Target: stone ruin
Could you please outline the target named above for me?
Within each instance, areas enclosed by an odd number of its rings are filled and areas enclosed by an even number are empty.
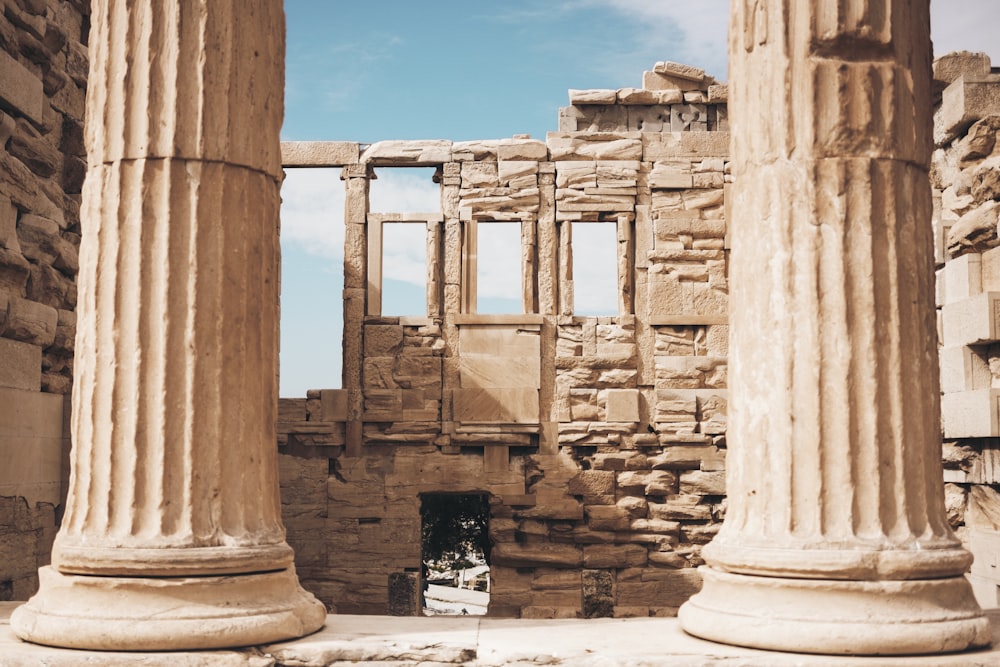
[[[112,45],[131,38],[96,20],[92,98],[124,102],[126,114],[92,117],[86,138],[96,173],[81,214],[113,230],[78,260],[88,8],[85,3],[14,0],[4,7],[0,97],[5,175],[0,181],[0,380],[5,429],[1,434],[0,595],[21,600],[35,592],[41,565],[41,591],[13,620],[18,633],[36,641],[93,648],[166,648],[218,646],[220,630],[240,626],[228,645],[296,636],[323,624],[313,594],[338,613],[387,613],[390,577],[420,567],[419,496],[430,493],[483,493],[491,499],[491,615],[531,618],[675,615],[696,635],[769,648],[850,652],[843,644],[795,644],[817,628],[778,615],[776,623],[796,630],[780,641],[736,622],[729,604],[764,610],[779,595],[754,588],[762,580],[782,586],[788,609],[826,593],[887,600],[879,615],[910,614],[925,637],[868,637],[854,652],[952,651],[989,641],[962,574],[970,561],[950,531],[955,528],[977,558],[970,579],[983,606],[996,606],[1000,516],[997,494],[997,293],[997,147],[1000,77],[980,54],[958,54],[936,61],[934,88],[899,86],[898,71],[922,66],[926,25],[875,11],[877,27],[832,26],[874,41],[881,60],[865,72],[891,100],[872,99],[836,39],[822,52],[840,67],[799,82],[759,134],[732,126],[742,157],[742,192],[730,161],[728,88],[694,67],[658,62],[635,89],[574,91],[546,140],[300,142],[277,145],[280,105],[230,104],[255,94],[235,69],[233,89],[190,88],[210,109],[246,114],[225,125],[158,94],[176,84],[123,77]],[[344,387],[277,401],[273,386],[277,295],[275,219],[281,167],[342,167],[345,190]],[[914,242],[898,273],[842,284],[848,303],[911,303],[929,293],[929,281],[901,279],[909,268],[920,274],[925,234],[936,241],[945,485],[938,480],[932,320],[916,310],[875,307],[859,320],[874,327],[841,332],[825,303],[802,297],[778,261],[757,281],[752,264],[730,267],[731,240],[801,262],[807,278],[818,260],[790,234],[753,234],[751,212],[765,217],[776,207],[831,216],[823,224],[848,226],[881,216],[905,239],[872,242],[885,259]],[[227,595],[234,608],[254,610],[261,595],[274,605],[253,623],[212,616],[165,616],[181,630],[165,638],[155,624],[102,616],[103,581],[162,582],[197,601]],[[402,316],[381,312],[382,226],[396,222],[424,225],[427,241],[427,313]],[[520,225],[523,315],[480,314],[477,307],[477,229],[501,221]],[[573,228],[606,224],[617,238],[618,315],[590,317],[574,312]],[[763,3],[736,3],[736,90],[772,90],[781,40],[802,38]],[[442,190],[439,212],[371,213],[367,197],[374,168],[434,167]],[[794,165],[852,203],[777,195],[782,165],[763,158],[781,149],[793,110],[806,101],[818,141]],[[229,1],[205,18],[209,32],[237,24],[236,61],[268,42],[279,65],[280,12],[242,13]],[[846,340],[861,356],[911,354],[889,395],[853,393],[866,379],[835,353]],[[888,434],[874,452],[863,437],[847,437],[849,458],[827,456],[834,420],[821,411],[845,396],[845,424],[878,415]],[[808,415],[809,432],[753,421],[749,391],[729,410],[730,321],[741,322],[734,375],[777,415]],[[228,242],[226,216],[264,220],[227,266],[241,292],[236,306],[223,297],[232,286],[208,269]],[[160,363],[160,373],[103,363],[141,349],[183,354],[185,335],[219,355]],[[906,225],[932,214],[920,191],[930,138],[906,124],[935,106],[933,230]],[[139,211],[163,243],[196,239],[209,251],[156,262],[160,247],[133,230],[137,210],[105,203],[153,201]],[[155,407],[185,395],[187,433],[212,446],[195,451],[155,444],[175,426]],[[804,373],[785,395],[764,380],[798,358],[844,381],[831,389]],[[781,431],[768,455],[747,444],[726,489],[728,413],[739,427],[728,439]],[[873,547],[825,507],[851,507],[861,521],[886,521],[886,542]],[[841,109],[838,76],[889,138],[825,110]],[[893,469],[870,481],[886,492],[866,495],[849,462],[863,460]],[[66,400],[75,370],[74,480],[68,478]],[[791,484],[756,485],[776,468],[744,474],[765,462],[787,469]],[[261,90],[281,89],[278,68],[255,63]],[[903,394],[923,407],[912,423],[899,421]],[[757,301],[790,285],[788,310]],[[226,60],[207,58],[206,81],[225,74]],[[144,467],[152,455],[168,473],[157,483]],[[183,488],[196,490],[171,511],[159,510]],[[178,53],[207,52],[185,32]],[[171,288],[170,277],[189,273],[186,296]],[[762,308],[730,307],[730,288],[739,295]],[[229,428],[240,434],[238,447],[218,447]],[[230,339],[248,320],[260,325],[243,340]],[[281,502],[266,491],[280,470]],[[792,450],[790,432],[817,445]],[[70,628],[55,619],[60,608],[76,615]],[[955,603],[943,616],[930,608],[945,598]],[[189,122],[150,124],[147,113]],[[277,442],[267,413],[278,402]],[[136,603],[154,604],[136,584]],[[910,594],[909,611],[891,606]],[[226,376],[237,358],[244,373]],[[787,326],[793,313],[808,327]]]

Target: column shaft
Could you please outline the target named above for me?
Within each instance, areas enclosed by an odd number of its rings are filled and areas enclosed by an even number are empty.
[[[53,549],[52,566],[40,571],[41,591],[11,618],[15,632],[28,641],[79,648],[130,650],[188,649],[246,645],[294,637],[320,628],[326,609],[298,585],[280,516],[276,446],[278,286],[279,133],[283,111],[283,13],[279,0],[94,0],[87,128],[89,169],[83,192],[71,473],[66,512]]]
[[[928,171],[931,118],[929,13],[928,0],[814,0],[805,4],[771,0],[735,0],[731,14],[730,47],[732,154],[734,166],[731,281],[730,402],[727,517],[717,538],[705,548],[705,589],[681,609],[682,624],[690,633],[724,642],[796,651],[843,653],[910,653],[952,651],[989,643],[987,628],[963,575],[972,559],[949,529],[944,512],[940,452],[938,377]]]

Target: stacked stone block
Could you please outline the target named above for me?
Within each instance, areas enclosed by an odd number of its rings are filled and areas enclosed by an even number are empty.
[[[0,599],[26,600],[37,589],[37,567],[47,564],[65,491],[64,453],[68,450],[68,395],[72,387],[78,259],[80,194],[87,163],[82,134],[88,66],[87,47],[90,5],[82,0],[10,0],[0,13],[0,407],[0,565]]]
[[[419,566],[419,496],[428,493],[485,493],[491,497],[491,615],[538,617],[670,615],[697,589],[701,546],[712,538],[724,511],[727,302],[724,192],[727,176],[724,88],[693,68],[660,62],[639,89],[589,95],[571,92],[572,115],[627,119],[603,127],[569,127],[564,109],[560,129],[541,141],[524,136],[488,141],[387,141],[364,147],[354,144],[286,144],[285,166],[342,165],[347,183],[345,350],[359,350],[359,360],[345,360],[344,390],[314,390],[304,399],[283,399],[279,408],[283,477],[298,488],[285,495],[285,519],[304,583],[340,612],[386,612],[389,578]],[[428,224],[427,315],[399,317],[380,311],[381,233],[372,233],[383,221],[416,221]],[[476,279],[477,229],[495,222],[520,224],[522,315],[479,313]],[[619,293],[617,316],[576,315],[573,277],[588,268],[572,265],[574,224],[614,225]],[[435,166],[442,193],[440,213],[367,213],[367,186],[373,167]]]
[[[996,231],[1000,212],[1000,73],[993,69],[987,55],[962,52],[939,59],[933,67],[942,100],[935,116],[935,143],[932,177],[935,193],[935,226],[939,326],[945,477],[949,519],[975,557],[970,578],[983,607],[997,606],[1000,581],[996,560],[1000,549],[1000,493],[997,489],[1000,482],[1000,424],[997,417],[1000,406],[1000,337],[997,302],[1000,297],[1000,240]]]

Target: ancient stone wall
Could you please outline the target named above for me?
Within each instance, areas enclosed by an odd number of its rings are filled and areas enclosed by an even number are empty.
[[[347,192],[344,390],[315,390],[305,399],[281,399],[279,422],[285,519],[304,584],[340,611],[385,613],[388,574],[419,567],[419,497],[421,493],[484,492],[491,496],[493,552],[491,614],[528,617],[670,614],[699,587],[700,549],[716,532],[724,514],[728,287],[726,188],[729,179],[727,88],[694,68],[663,63],[644,75],[642,88],[570,91],[571,105],[559,111],[559,128],[543,142],[524,138],[475,142],[287,143],[282,148],[286,167],[343,166]],[[994,209],[996,88],[988,59],[964,55],[938,60],[935,70],[942,99],[936,117],[935,181],[940,303],[943,307],[942,373],[948,517],[978,557],[973,574],[990,580],[980,591],[995,595],[994,555],[1000,551],[994,453],[1000,449],[997,423],[993,307],[997,213]],[[381,225],[400,220],[427,225],[427,316],[389,317],[381,312]],[[497,220],[521,223],[523,316],[476,313],[475,235],[477,227]],[[618,242],[618,315],[587,318],[575,313],[574,277],[572,228],[583,223],[612,225]],[[425,214],[368,214],[367,187],[375,166],[436,166],[442,193],[442,211]]]
[[[87,166],[82,134],[88,63],[89,2],[82,0],[7,0],[0,15],[0,272],[0,531],[0,599],[25,599],[37,589],[37,567],[48,563],[68,471],[63,462],[68,446],[68,395],[71,390],[79,239],[79,195]]]
[[[543,142],[525,137],[494,141],[285,144],[285,166],[343,166],[346,184],[345,341],[344,389],[312,391],[306,399],[282,399],[279,411],[286,525],[303,583],[339,612],[386,613],[388,575],[420,567],[419,496],[426,493],[487,493],[491,504],[491,614],[529,617],[672,614],[698,588],[699,551],[719,527],[724,501],[727,309],[725,192],[728,148],[725,88],[698,69],[662,62],[645,75],[642,89],[570,91],[571,106],[560,111],[560,128]],[[427,228],[427,313],[397,317],[381,311],[382,228],[393,221],[420,224]],[[477,298],[477,236],[484,225],[510,221],[520,226],[522,315],[479,313]],[[573,229],[580,225],[606,225],[616,241],[617,315],[586,316],[576,313],[575,279],[589,270],[573,264]],[[435,166],[441,189],[441,212],[370,214],[366,195],[374,167]]]
[[[939,327],[946,492],[949,518],[975,556],[971,577],[981,605],[995,608],[1000,575],[996,567],[1000,546],[1000,426],[998,419],[1000,391],[1000,338],[996,302],[1000,295],[1000,239],[997,234],[1000,202],[1000,75],[985,54],[959,53],[940,59],[935,63],[935,77],[940,88],[940,104],[935,119],[935,150],[931,174],[935,191],[935,237],[937,242]]]

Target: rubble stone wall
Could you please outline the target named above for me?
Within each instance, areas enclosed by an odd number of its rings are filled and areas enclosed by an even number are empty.
[[[26,600],[37,588],[37,567],[48,563],[68,474],[64,461],[68,446],[68,395],[71,390],[75,328],[77,253],[80,238],[79,196],[86,169],[83,126],[88,60],[89,3],[82,0],[7,0],[0,15],[0,276],[0,462],[0,600]]]

